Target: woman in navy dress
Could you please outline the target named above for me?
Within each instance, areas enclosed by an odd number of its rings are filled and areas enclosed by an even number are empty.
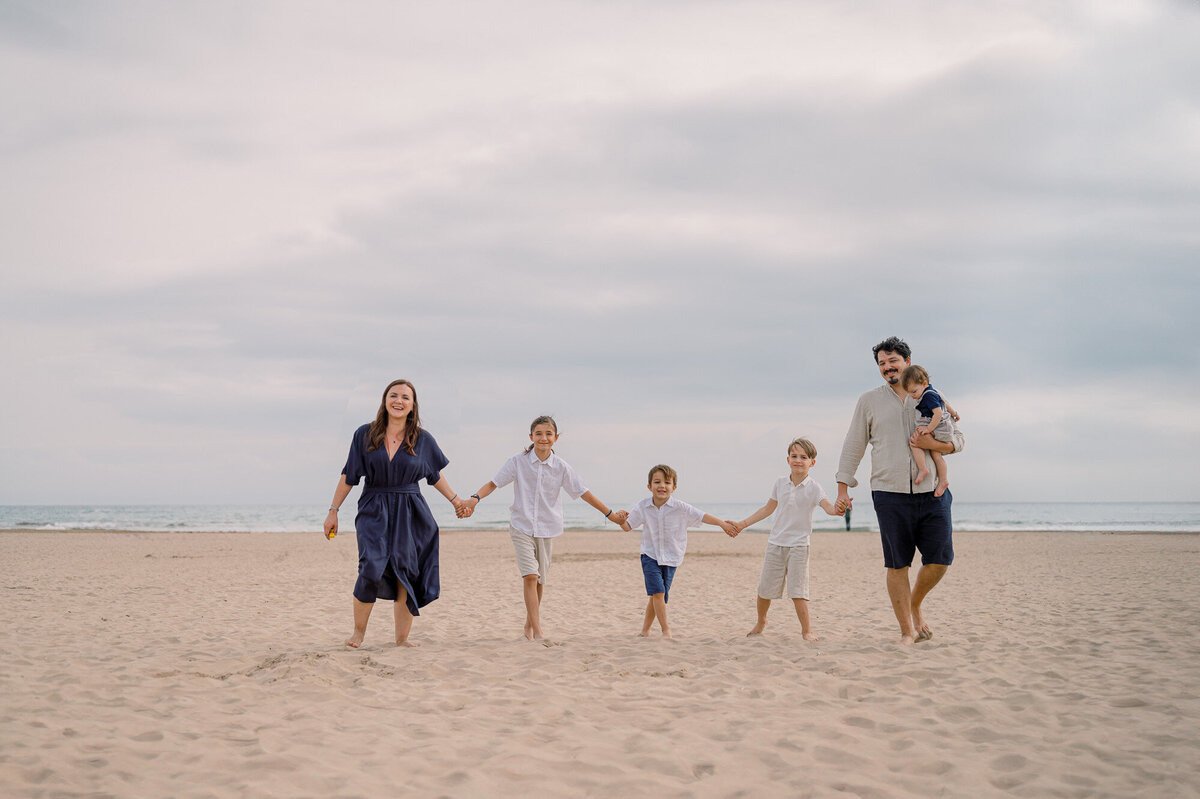
[[[415,386],[403,379],[391,382],[385,390],[375,421],[359,428],[352,439],[349,455],[323,527],[330,539],[338,532],[338,509],[354,485],[366,478],[355,521],[359,555],[359,575],[353,591],[354,630],[345,645],[357,648],[362,642],[375,599],[394,600],[396,646],[417,646],[407,640],[418,609],[438,598],[440,590],[438,553],[439,529],[417,483],[423,479],[451,502],[457,511],[464,506],[440,472],[449,463],[432,436],[421,428]]]

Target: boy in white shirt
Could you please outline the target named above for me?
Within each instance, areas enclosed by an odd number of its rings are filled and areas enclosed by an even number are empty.
[[[812,514],[818,505],[830,516],[841,516],[820,485],[808,475],[818,452],[808,439],[798,438],[789,443],[787,461],[791,474],[777,479],[768,502],[735,526],[740,531],[778,511],[767,545],[758,590],[757,608],[758,622],[747,636],[762,634],[767,621],[766,617],[772,599],[781,598],[786,584],[788,594],[793,600],[804,640],[815,641],[820,639],[811,631],[808,605],[809,583],[809,539],[812,529]]]
[[[652,496],[641,501],[631,510],[621,527],[627,531],[642,526],[641,559],[648,601],[640,637],[649,637],[653,622],[657,617],[663,638],[672,638],[666,612],[669,590],[676,570],[682,562],[685,553],[688,527],[703,523],[721,527],[732,538],[740,532],[732,522],[723,521],[671,496],[677,488],[677,472],[669,466],[660,464],[650,468],[647,486]]]

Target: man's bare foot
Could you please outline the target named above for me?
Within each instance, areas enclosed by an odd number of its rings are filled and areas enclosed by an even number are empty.
[[[398,647],[408,647],[415,648],[420,646],[420,644],[412,642],[405,639],[403,640],[397,640],[395,645]]]
[[[747,637],[756,636],[763,633],[766,625],[766,620],[759,620],[749,633],[747,633]]]
[[[365,635],[365,630],[355,630],[349,638],[345,642],[345,646],[353,648],[358,648],[363,642]]]
[[[911,609],[912,615],[915,640],[924,640],[932,637],[932,632],[930,627],[924,618],[919,606]],[[923,633],[924,638],[920,638]]]
[[[949,486],[949,480],[943,480],[938,482],[933,493],[935,497],[939,497],[943,495]]]
[[[803,632],[802,635],[803,639],[807,641],[816,641],[820,640],[818,636],[814,633],[810,632]]]

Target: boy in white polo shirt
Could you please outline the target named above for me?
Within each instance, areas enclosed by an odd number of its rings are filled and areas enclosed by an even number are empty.
[[[732,522],[721,520],[671,496],[677,488],[677,472],[669,466],[660,464],[650,468],[647,486],[652,496],[641,501],[630,511],[621,525],[623,530],[630,531],[636,527],[642,527],[641,560],[648,600],[641,637],[649,637],[653,622],[657,617],[663,638],[672,638],[666,612],[669,591],[676,569],[682,562],[685,553],[688,527],[703,523],[721,527],[732,538],[740,532]]]
[[[777,479],[767,503],[736,525],[739,531],[766,518],[778,510],[767,545],[758,590],[757,608],[758,622],[748,635],[762,634],[767,621],[766,617],[772,599],[780,598],[786,585],[788,596],[792,597],[805,641],[820,640],[811,630],[808,605],[809,585],[809,538],[811,533],[813,512],[818,505],[830,516],[840,516],[820,485],[808,475],[818,452],[808,439],[798,438],[789,443],[787,461],[791,474]]]

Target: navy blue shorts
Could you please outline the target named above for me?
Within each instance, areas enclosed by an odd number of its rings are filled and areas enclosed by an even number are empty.
[[[664,602],[668,601],[670,587],[674,577],[677,567],[661,565],[645,554],[641,554],[641,562],[645,580],[646,591],[648,596],[660,593],[664,594]]]
[[[871,492],[879,526],[886,568],[900,569],[910,567],[917,549],[922,553],[922,564],[950,565],[953,559],[951,507],[952,501],[951,492],[947,490],[941,497],[936,497],[930,492],[912,494],[878,491]]]

